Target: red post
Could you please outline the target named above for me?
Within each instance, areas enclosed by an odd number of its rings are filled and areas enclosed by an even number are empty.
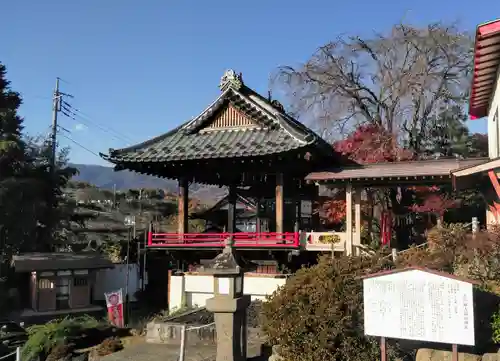
[[[380,340],[381,359],[381,361],[387,361],[386,343],[386,341],[385,337],[381,337]]]
[[[152,233],[153,232],[149,231],[147,237],[147,244],[148,246],[152,246]]]
[[[301,246],[300,245],[300,232],[294,232],[294,245],[297,247]]]

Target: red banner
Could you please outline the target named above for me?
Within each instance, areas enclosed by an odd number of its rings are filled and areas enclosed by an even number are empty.
[[[105,293],[105,296],[108,313],[108,318],[111,324],[117,327],[124,327],[123,296],[122,288],[118,290],[109,293]]]
[[[383,212],[381,216],[381,244],[390,247],[390,244],[392,236],[392,216],[390,212]]]

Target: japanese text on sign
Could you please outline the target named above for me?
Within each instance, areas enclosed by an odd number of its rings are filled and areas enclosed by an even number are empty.
[[[410,270],[368,278],[363,281],[364,301],[365,334],[372,336],[464,345],[474,345],[473,294],[472,284],[462,281],[419,270]]]

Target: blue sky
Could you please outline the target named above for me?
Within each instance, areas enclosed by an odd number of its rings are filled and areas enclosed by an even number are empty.
[[[281,0],[225,1],[159,0],[87,0],[83,1],[53,0],[18,0],[2,2],[2,38],[0,48],[0,60],[8,67],[8,76],[13,88],[23,94],[24,102],[21,111],[25,119],[26,131],[32,134],[47,133],[51,120],[51,94],[57,77],[62,77],[61,90],[75,96],[68,102],[79,111],[75,120],[60,116],[60,125],[72,133],[62,132],[88,149],[84,149],[61,137],[61,145],[71,147],[71,160],[80,163],[106,164],[91,152],[105,151],[109,148],[118,148],[141,141],[167,131],[201,112],[219,93],[217,86],[225,69],[232,68],[243,73],[245,83],[263,94],[267,93],[269,75],[278,65],[293,65],[305,61],[317,47],[340,34],[370,34],[373,30],[384,31],[404,17],[416,25],[442,20],[447,21],[459,20],[463,27],[473,30],[477,24],[493,19],[500,15],[500,2],[493,0],[481,0],[481,7],[470,1],[402,0],[313,1]],[[485,131],[484,119],[470,124],[473,131]]]

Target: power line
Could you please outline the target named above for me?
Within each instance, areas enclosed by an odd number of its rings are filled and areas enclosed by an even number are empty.
[[[59,133],[59,135],[63,137],[79,147],[96,156],[100,158],[101,158],[99,154],[84,146],[70,137],[65,135],[66,134]]]
[[[129,143],[133,140],[130,138],[112,129],[113,128],[103,126],[89,118],[87,115],[80,110],[74,107],[66,101],[62,101],[62,113],[67,117],[76,121],[80,121],[88,126],[90,124],[98,128],[102,131],[114,137],[115,139]]]

